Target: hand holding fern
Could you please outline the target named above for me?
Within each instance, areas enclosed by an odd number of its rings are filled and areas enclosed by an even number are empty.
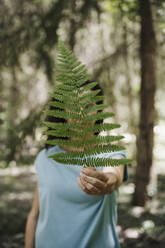
[[[79,186],[85,193],[93,195],[103,195],[112,193],[119,185],[119,182],[117,174],[113,172],[107,172],[107,173],[100,171],[96,170],[96,168],[95,168],[89,167],[91,168],[83,168],[81,173],[80,174],[80,178],[78,178],[78,184]]]

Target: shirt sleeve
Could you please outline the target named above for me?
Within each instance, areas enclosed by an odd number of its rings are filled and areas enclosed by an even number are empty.
[[[43,151],[43,148],[37,155],[34,161],[34,166],[36,170],[36,172],[38,172],[38,168],[39,164]]]

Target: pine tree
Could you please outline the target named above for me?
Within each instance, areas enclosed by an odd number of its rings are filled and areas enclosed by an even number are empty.
[[[48,156],[58,162],[65,164],[79,165],[92,167],[105,166],[116,166],[128,163],[132,160],[126,159],[121,159],[103,158],[95,157],[97,154],[123,150],[125,147],[112,144],[110,143],[123,139],[125,136],[109,135],[105,136],[97,135],[90,135],[97,132],[108,131],[120,127],[120,124],[104,123],[91,125],[92,122],[114,116],[114,113],[108,112],[103,112],[104,109],[109,106],[105,104],[95,104],[99,101],[104,99],[104,96],[96,96],[101,89],[89,91],[99,83],[95,82],[92,82],[84,86],[81,85],[92,76],[87,73],[87,69],[65,45],[60,39],[58,45],[59,54],[58,55],[58,62],[56,72],[58,72],[55,79],[60,83],[54,86],[54,92],[49,92],[49,93],[53,100],[47,103],[50,105],[59,108],[58,110],[42,110],[46,115],[58,117],[58,118],[71,119],[73,122],[59,123],[55,123],[47,121],[43,121],[42,123],[53,130],[47,130],[42,133],[45,135],[55,136],[57,139],[43,140],[44,143],[54,145],[58,145],[66,147],[78,148],[80,151],[73,151],[61,152]],[[62,139],[59,137],[68,137],[68,139]],[[103,111],[101,113],[96,111],[101,110]]]

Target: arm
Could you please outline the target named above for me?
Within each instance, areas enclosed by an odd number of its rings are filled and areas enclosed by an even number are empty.
[[[124,172],[124,165],[120,165],[122,166],[112,167],[105,167],[104,166],[103,171],[99,171],[95,169],[97,168],[83,168],[79,178],[78,179],[78,184],[82,190],[88,194],[99,195],[103,195],[112,193],[112,192],[120,186],[123,180]],[[121,158],[116,156],[112,158]]]
[[[35,240],[35,232],[38,219],[39,213],[39,205],[38,188],[38,182],[36,182],[35,191],[34,199],[33,202],[32,207],[27,219],[25,234],[25,248],[34,248],[35,246],[34,242]]]

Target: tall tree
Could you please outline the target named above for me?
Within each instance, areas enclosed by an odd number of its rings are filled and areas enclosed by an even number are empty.
[[[153,22],[151,6],[151,0],[139,0],[139,8],[141,20],[141,26],[140,49],[141,71],[141,79],[140,102],[140,111],[139,132],[139,136],[137,142],[137,163],[135,188],[135,192],[133,198],[133,205],[145,206],[146,201],[147,197],[147,186],[150,181],[150,175],[152,166],[153,154],[153,131],[155,111],[154,102],[155,95],[156,89],[156,40]]]

